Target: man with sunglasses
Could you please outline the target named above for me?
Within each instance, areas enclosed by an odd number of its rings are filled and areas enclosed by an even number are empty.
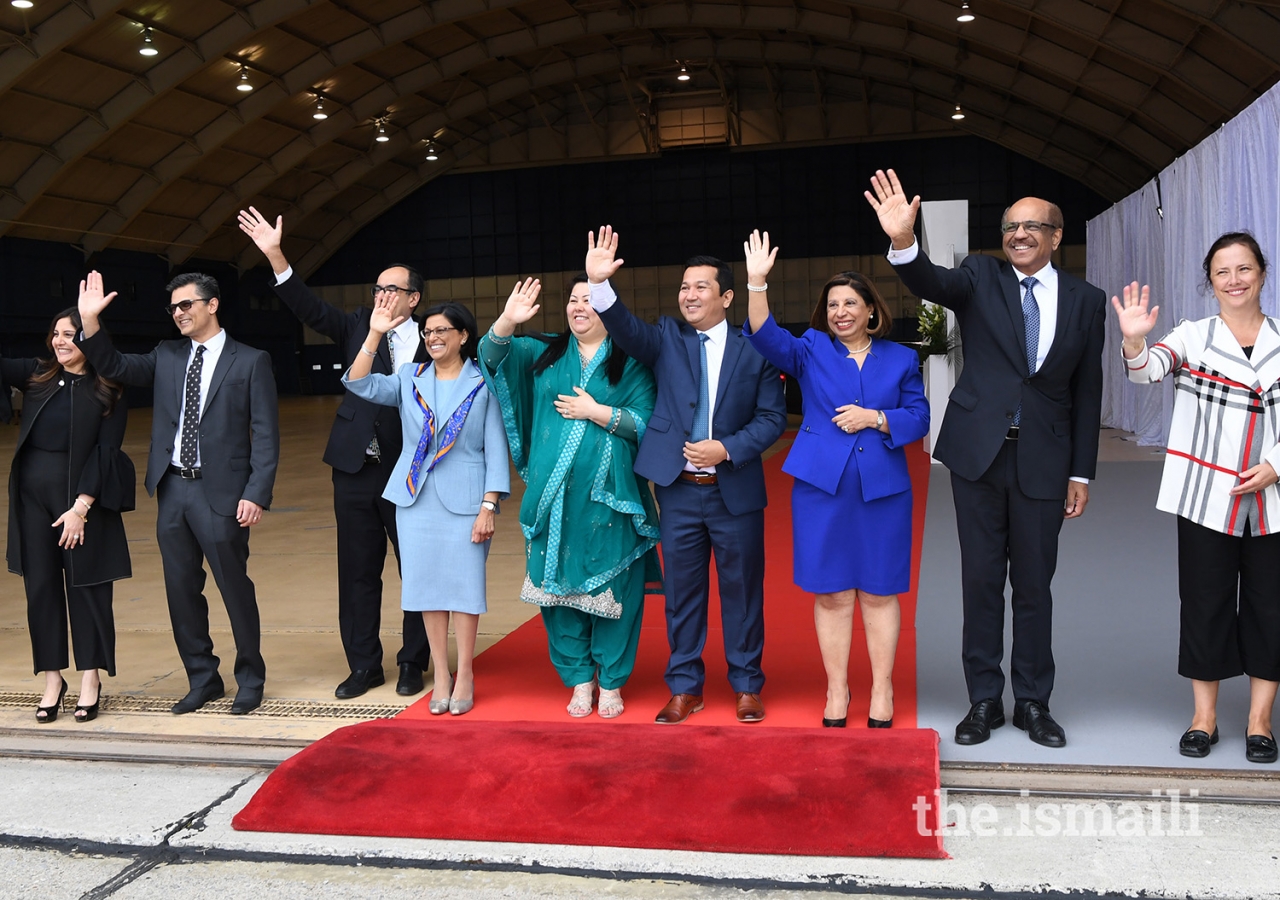
[[[338,699],[351,699],[385,683],[380,627],[383,589],[382,579],[388,538],[399,557],[394,505],[381,496],[402,448],[400,415],[394,407],[379,406],[346,391],[337,411],[323,459],[331,467],[337,528],[339,629],[350,672],[334,691]],[[239,225],[266,257],[275,275],[275,292],[302,322],[342,347],[344,366],[349,368],[368,337],[371,309],[365,305],[349,313],[321,301],[292,269],[281,248],[282,216],[272,225],[254,207],[239,212]],[[388,375],[402,364],[428,360],[419,330],[422,324],[411,316],[422,298],[423,278],[407,265],[392,265],[381,273],[371,291],[373,299],[392,296],[395,316],[404,320],[379,343],[371,371]],[[395,691],[404,697],[420,693],[430,656],[422,615],[416,612],[403,612],[403,644],[397,656],[399,676]]]
[[[1015,702],[1012,722],[1040,746],[1065,747],[1065,732],[1048,712],[1055,671],[1051,645],[1052,601],[1050,587],[1056,566],[1059,533],[1064,519],[1081,516],[1088,501],[1088,480],[1095,475],[1100,423],[1105,296],[1101,290],[1054,268],[1050,260],[1063,237],[1063,216],[1057,205],[1034,197],[1018,200],[1002,215],[1001,230],[1005,260],[974,253],[955,270],[934,265],[919,253],[914,228],[921,198],[908,199],[893,169],[876,172],[866,196],[893,245],[887,257],[914,296],[944,305],[956,313],[964,345],[964,367],[949,399],[934,455],[950,469],[961,551],[964,619],[962,657],[971,708],[954,733],[957,744],[972,745],[988,740],[991,729],[1003,725],[1005,581],[1012,584],[1013,643],[1009,668]]]
[[[184,339],[163,341],[147,354],[120,354],[100,325],[99,316],[117,295],[104,293],[101,275],[92,271],[81,285],[78,305],[84,332],[77,345],[101,376],[128,385],[153,386],[152,432],[145,487],[158,500],[157,533],[170,615],[177,647],[189,679],[189,693],[171,708],[176,715],[191,712],[225,694],[209,631],[204,564],[207,559],[228,614],[236,647],[234,671],[238,688],[231,714],[246,714],[261,706],[266,670],[260,650],[260,623],[254,584],[247,575],[250,531],[270,504],[279,455],[278,398],[269,354],[232,340],[218,323],[219,287],[214,277],[200,273],[180,274],[169,283],[170,301],[165,307]]]

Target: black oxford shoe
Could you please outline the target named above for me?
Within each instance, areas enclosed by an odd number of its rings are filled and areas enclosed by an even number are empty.
[[[956,744],[971,745],[982,743],[989,739],[991,730],[1006,724],[1001,701],[997,699],[986,699],[973,704],[968,714],[956,727],[955,738]]]
[[[1014,726],[1026,731],[1031,740],[1040,745],[1052,748],[1062,748],[1066,745],[1065,733],[1061,726],[1052,718],[1047,707],[1036,701],[1026,701],[1015,706],[1013,721]]]
[[[362,695],[372,688],[385,684],[385,677],[382,669],[363,669],[352,671],[349,677],[340,684],[335,690],[335,697],[339,699],[352,699]]]
[[[414,663],[401,663],[399,667],[399,676],[396,687],[396,694],[403,696],[412,696],[422,692],[424,688],[423,668]]]
[[[213,686],[196,689],[192,689],[188,694],[171,707],[171,712],[178,715],[190,713],[202,708],[206,703],[223,698],[225,691],[223,685],[219,684]]]

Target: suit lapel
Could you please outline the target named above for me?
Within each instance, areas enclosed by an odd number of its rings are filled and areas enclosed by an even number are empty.
[[[1058,271],[1057,311],[1054,338],[1041,370],[1047,368],[1061,348],[1068,327],[1068,323],[1075,312],[1079,299],[1076,283],[1063,273]]]
[[[204,402],[204,409],[207,410],[210,406],[215,395],[226,376],[229,369],[234,363],[238,345],[228,336],[225,341],[211,380]]]
[[[178,418],[181,414],[185,387],[186,372],[192,346],[190,339],[183,339],[173,344],[174,352],[172,358],[173,374],[172,381],[173,415]]]
[[[387,373],[394,374],[397,367],[393,365],[390,350],[391,332],[387,332],[379,343],[377,351],[377,357],[383,364]],[[401,360],[400,363],[407,362],[407,360]]]
[[[468,360],[464,362],[463,369],[456,382],[436,382],[438,408],[434,407],[437,418],[437,430],[440,430],[461,404],[462,401],[482,378],[478,368]],[[440,394],[450,394],[449,401],[442,401]]]
[[[1260,329],[1251,360],[1259,384],[1264,390],[1280,380],[1280,333],[1277,329],[1277,320],[1268,316]]]
[[[1221,318],[1210,319],[1208,346],[1206,350],[1206,364],[1233,381],[1243,384],[1260,393],[1264,384],[1272,383],[1261,379],[1261,369],[1270,368],[1280,374],[1280,360],[1276,359],[1277,351],[1275,332],[1270,319],[1265,319],[1255,343],[1252,358],[1246,358],[1238,342]],[[1256,369],[1253,360],[1258,360]]]
[[[732,372],[742,352],[745,341],[738,330],[730,326],[726,332],[726,342],[718,380],[716,409],[722,406],[721,400],[725,397]]]
[[[681,326],[681,334],[687,351],[695,397],[698,392],[701,379],[701,358],[699,333],[689,325]]]
[[[1030,365],[1026,356],[1026,341],[1025,324],[1022,308],[1020,289],[1016,275],[1012,267],[1007,261],[1000,265],[998,278],[1020,352],[1019,356],[1024,361],[1024,372],[1030,374]]]

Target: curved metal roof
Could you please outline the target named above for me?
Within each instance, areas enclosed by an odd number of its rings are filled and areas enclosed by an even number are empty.
[[[960,0],[688,0],[184,0],[36,0],[30,11],[0,6],[0,27],[10,40],[0,52],[0,234],[72,242],[89,253],[109,246],[162,253],[175,264],[193,256],[256,264],[260,259],[235,227],[235,210],[248,203],[289,218],[289,254],[306,274],[366,222],[433,177],[469,167],[532,165],[650,153],[691,144],[758,146],[974,133],[1072,176],[1109,198],[1123,197],[1275,83],[1280,55],[1280,4],[1206,0],[972,0],[975,22],[957,23]],[[157,56],[139,55],[147,29]],[[312,118],[321,101],[329,117]]]

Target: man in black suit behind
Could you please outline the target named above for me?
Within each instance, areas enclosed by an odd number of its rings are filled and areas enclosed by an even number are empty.
[[[266,667],[260,652],[260,623],[254,584],[247,575],[249,532],[270,504],[279,455],[279,433],[276,389],[269,354],[231,340],[218,322],[219,288],[213,276],[197,273],[181,275],[169,282],[170,302],[166,307],[184,338],[162,342],[148,354],[121,354],[100,327],[99,316],[116,295],[104,295],[101,276],[93,271],[81,285],[79,304],[84,336],[76,344],[102,377],[135,386],[153,386],[152,430],[145,488],[158,499],[157,534],[174,637],[189,679],[190,691],[171,710],[176,714],[188,713],[225,694],[209,631],[203,562],[207,560],[227,610],[236,646],[235,673],[238,689],[231,712],[244,715],[261,705]]]
[[[1058,538],[1063,519],[1081,516],[1088,501],[1088,480],[1095,475],[1100,423],[1105,296],[1101,290],[1054,268],[1050,259],[1063,238],[1063,215],[1056,205],[1037,198],[1022,198],[1006,210],[1001,224],[1006,261],[972,254],[955,270],[934,265],[919,254],[914,232],[920,197],[908,200],[894,171],[877,171],[867,196],[893,246],[888,256],[906,287],[917,296],[954,310],[964,344],[964,368],[950,396],[934,455],[950,469],[961,550],[964,617],[962,655],[971,708],[956,730],[957,744],[978,744],[988,739],[992,728],[1003,725],[1004,588],[1007,576],[1012,585],[1013,641],[1010,665],[1015,702],[1013,722],[1039,745],[1065,747],[1065,732],[1048,712],[1055,671],[1051,645],[1052,601],[1050,587],[1056,566]]]
[[[345,391],[322,459],[331,466],[337,527],[339,629],[351,674],[334,691],[338,699],[352,699],[385,682],[380,627],[384,570],[388,537],[399,560],[394,504],[381,496],[402,447],[401,421],[396,408],[379,406]],[[253,207],[239,213],[240,227],[264,253],[276,277],[275,292],[300,320],[341,347],[345,366],[349,368],[367,339],[371,309],[363,306],[350,314],[320,300],[292,269],[281,248],[282,216],[272,225]],[[394,315],[404,320],[380,342],[371,371],[388,375],[404,363],[428,360],[413,312],[422,297],[423,279],[417,271],[405,265],[392,265],[382,272],[372,294],[395,293]],[[416,612],[404,612],[396,693],[407,697],[423,691],[423,672],[431,659],[422,616]]]

